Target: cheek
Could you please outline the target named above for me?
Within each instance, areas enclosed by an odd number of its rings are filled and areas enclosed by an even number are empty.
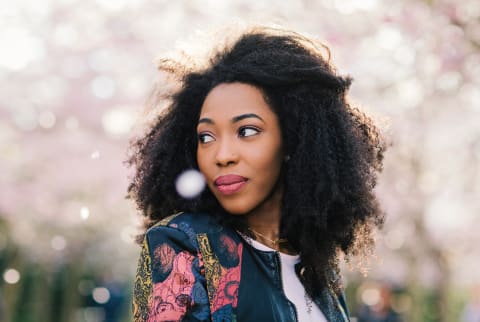
[[[212,193],[214,193],[215,187],[212,181],[214,179],[215,173],[215,168],[212,164],[207,154],[203,151],[204,152],[197,153],[197,163],[198,169],[202,175],[203,175],[206,180],[207,185]]]
[[[208,173],[207,174],[208,167],[207,169],[206,154],[203,152],[201,152],[197,150],[197,164],[200,172],[206,177],[207,177]]]
[[[266,152],[264,148],[264,153],[260,153],[257,158],[251,160],[252,167],[257,178],[259,184],[260,185],[256,187],[261,191],[269,191],[277,182],[281,172],[282,162],[282,154],[279,150],[270,151]]]
[[[252,160],[259,166],[257,167],[269,172],[276,172],[282,166],[283,155],[279,147],[268,149],[264,149],[266,148],[256,150],[255,154],[252,156]]]

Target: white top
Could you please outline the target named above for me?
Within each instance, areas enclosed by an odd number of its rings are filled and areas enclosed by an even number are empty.
[[[278,252],[280,256],[282,281],[284,292],[289,301],[295,305],[297,313],[298,322],[328,322],[322,312],[306,293],[304,288],[297,276],[295,270],[295,266],[300,260],[300,255],[289,255],[284,253]],[[242,234],[239,234],[253,247],[262,251],[272,251],[276,252],[277,251],[264,245]]]

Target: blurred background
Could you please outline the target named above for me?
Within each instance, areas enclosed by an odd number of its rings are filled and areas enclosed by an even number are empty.
[[[305,0],[301,1],[235,0],[172,1],[122,0],[1,0],[0,8],[0,321],[25,322],[36,321],[67,322],[125,322],[131,319],[130,308],[131,290],[139,249],[132,241],[140,223],[134,205],[125,198],[130,170],[125,167],[128,143],[143,112],[146,99],[156,77],[155,58],[185,45],[204,31],[231,23],[259,22],[283,26],[317,38],[329,45],[339,72],[354,77],[350,98],[380,123],[393,145],[388,151],[377,191],[388,217],[384,228],[377,236],[377,250],[368,264],[368,274],[354,262],[344,266],[346,291],[352,316],[358,321],[480,321],[480,150],[480,2],[476,0],[389,0]]]

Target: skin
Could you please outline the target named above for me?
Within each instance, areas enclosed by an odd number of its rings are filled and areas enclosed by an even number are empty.
[[[202,106],[197,129],[198,140],[197,159],[199,169],[206,179],[207,185],[224,209],[234,215],[241,215],[245,216],[250,227],[271,239],[277,239],[279,235],[279,229],[283,188],[280,178],[284,156],[280,125],[277,117],[265,100],[261,91],[257,88],[251,85],[240,83],[229,83],[219,85],[212,89],[206,98]],[[249,180],[239,191],[229,195],[222,194],[213,183],[217,177],[232,174],[243,176]],[[257,239],[271,247],[274,246],[267,241]]]

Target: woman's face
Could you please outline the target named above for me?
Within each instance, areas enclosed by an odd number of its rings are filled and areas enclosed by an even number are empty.
[[[283,158],[283,148],[279,123],[276,115],[265,101],[262,92],[254,86],[242,83],[225,83],[217,86],[210,91],[202,106],[197,128],[198,139],[197,158],[199,169],[205,177],[209,188],[225,210],[232,214],[248,214],[272,200],[279,200],[278,195],[281,191],[281,185],[278,184]]]

